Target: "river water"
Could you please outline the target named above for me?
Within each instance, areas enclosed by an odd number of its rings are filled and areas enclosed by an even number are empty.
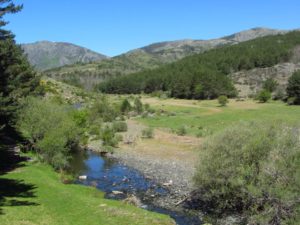
[[[87,180],[77,180],[76,183],[83,185],[93,186],[106,193],[106,197],[108,198],[121,200],[132,194],[138,197],[142,203],[142,208],[168,215],[174,219],[178,225],[199,225],[201,222],[198,217],[189,215],[184,213],[180,213],[170,210],[155,206],[151,200],[151,198],[156,198],[160,196],[168,195],[168,190],[162,187],[151,180],[144,177],[141,173],[134,169],[123,165],[117,161],[107,157],[103,157],[99,154],[90,151],[85,153],[83,152],[75,156],[72,164],[73,172],[77,175],[87,175]]]

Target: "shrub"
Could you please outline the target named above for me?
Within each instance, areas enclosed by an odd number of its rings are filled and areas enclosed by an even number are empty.
[[[118,143],[117,139],[115,137],[115,133],[113,129],[107,126],[106,127],[102,129],[100,133],[100,137],[103,142],[103,146],[107,146],[116,147]]]
[[[263,90],[258,94],[257,99],[260,101],[258,102],[264,103],[270,100],[271,98],[271,94],[270,92],[266,90]]]
[[[139,114],[141,114],[143,111],[143,105],[141,101],[137,96],[134,101],[134,110]]]
[[[147,128],[143,130],[142,131],[142,137],[145,138],[150,138],[148,139],[153,138],[154,134],[153,128],[149,128],[151,127]]]
[[[186,126],[181,126],[177,129],[176,134],[182,136],[183,136],[187,134],[187,130]]]
[[[272,93],[276,90],[278,86],[278,82],[272,78],[268,78],[268,79],[264,81],[263,85],[263,89],[269,91],[271,93]]]
[[[226,106],[228,102],[228,100],[227,96],[222,95],[218,97],[218,101],[221,106]]]
[[[64,169],[67,165],[69,151],[78,144],[82,132],[77,125],[74,119],[73,109],[63,105],[59,105],[51,101],[35,98],[26,99],[17,119],[17,128],[25,139],[32,145],[42,160],[50,164],[56,169]]]
[[[117,109],[112,105],[109,103],[106,97],[102,97],[94,103],[90,110],[90,117],[89,115],[90,121],[91,123],[99,118],[102,118],[104,122],[110,122],[114,120],[118,115],[119,113]]]
[[[289,97],[287,100],[287,104],[290,105],[294,105],[296,101],[296,98],[294,97]]]
[[[221,133],[215,135],[209,139],[203,144],[203,148],[200,153],[197,171],[194,180],[200,194],[197,198],[200,208],[214,214],[220,215],[234,212],[246,215],[248,224],[299,224],[300,220],[298,213],[300,209],[299,204],[300,166],[300,126],[288,125],[278,122],[270,123],[253,122],[249,123],[241,123],[233,127],[228,128]]]
[[[288,82],[287,91],[287,95],[289,98],[294,97],[295,99],[294,104],[300,104],[300,70],[293,73],[293,75],[289,78]]]
[[[120,109],[123,114],[125,114],[129,112],[132,108],[129,101],[127,100],[129,99],[124,99],[121,104],[121,108]]]
[[[126,132],[128,128],[127,125],[127,123],[122,121],[115,121],[113,124],[113,130],[116,132]]]

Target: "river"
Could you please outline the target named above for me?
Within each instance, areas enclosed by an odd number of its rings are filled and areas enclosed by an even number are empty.
[[[152,211],[168,215],[174,219],[178,225],[198,225],[202,223],[197,216],[192,216],[188,213],[174,211],[162,208],[155,205],[153,199],[161,196],[168,195],[168,190],[142,175],[139,171],[124,165],[114,159],[104,157],[97,153],[89,151],[87,152],[82,152],[76,155],[72,163],[72,170],[77,176],[82,175],[88,176],[86,180],[77,180],[76,183],[81,185],[94,186],[98,189],[106,193],[107,198],[122,200],[131,195],[137,196],[141,201],[141,208]]]

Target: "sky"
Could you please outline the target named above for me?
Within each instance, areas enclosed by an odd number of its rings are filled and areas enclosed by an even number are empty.
[[[109,56],[114,56],[152,43],[184,39],[208,39],[220,37],[244,30],[256,27],[265,27],[277,29],[291,29],[300,28],[300,0],[179,0],[16,0],[15,3],[23,4],[24,8],[20,13],[6,16],[6,20],[10,22],[6,27],[14,32],[18,43],[29,43],[43,40],[73,43]]]

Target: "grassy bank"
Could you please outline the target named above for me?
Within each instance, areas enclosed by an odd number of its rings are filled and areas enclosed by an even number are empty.
[[[219,103],[215,100],[207,100],[199,101],[191,100],[165,99],[150,98],[144,97],[143,102],[148,103],[155,109],[161,112],[152,117],[139,118],[139,121],[149,126],[153,127],[168,128],[175,131],[183,125],[186,125],[187,134],[190,135],[207,136],[223,129],[237,122],[242,121],[260,120],[262,121],[279,119],[283,121],[292,123],[299,120],[300,111],[300,107],[296,106],[288,106],[281,102],[273,102],[262,104],[252,100],[240,101],[230,100],[228,106],[224,107],[220,107]]]
[[[152,224],[173,224],[173,221],[167,216],[150,212],[116,201],[104,199],[103,193],[93,188],[73,184],[67,185],[61,183],[58,174],[54,172],[50,167],[42,164],[26,163],[25,166],[20,167],[13,171],[4,175],[0,176],[0,181],[1,185],[0,190],[1,195],[0,202],[0,220],[1,225],[17,225],[48,224],[55,225],[98,224]]]

